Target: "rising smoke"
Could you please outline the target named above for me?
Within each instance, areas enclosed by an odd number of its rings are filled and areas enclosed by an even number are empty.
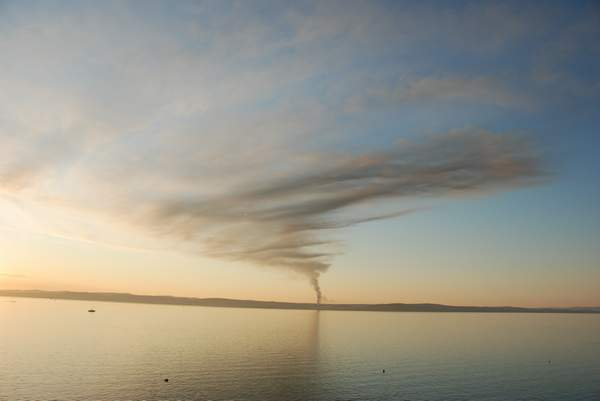
[[[450,132],[425,141],[404,145],[388,151],[354,156],[339,164],[326,166],[311,171],[264,183],[208,199],[171,199],[155,204],[147,218],[147,222],[168,235],[174,234],[201,247],[204,254],[220,258],[250,262],[257,265],[289,268],[307,277],[315,291],[317,304],[321,303],[322,295],[319,278],[329,268],[334,252],[330,249],[333,242],[323,232],[369,221],[396,217],[416,210],[408,209],[395,213],[349,218],[341,217],[341,212],[354,207],[382,200],[399,200],[409,197],[442,197],[457,194],[472,194],[533,184],[541,174],[537,156],[523,140],[509,135],[498,135],[483,131]]]

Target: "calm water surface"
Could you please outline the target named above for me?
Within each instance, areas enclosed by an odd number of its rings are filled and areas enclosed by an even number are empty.
[[[0,298],[0,400],[236,400],[275,401],[300,400],[600,400],[600,315],[528,314],[331,312],[213,308]],[[91,305],[97,309],[96,313],[86,312]]]

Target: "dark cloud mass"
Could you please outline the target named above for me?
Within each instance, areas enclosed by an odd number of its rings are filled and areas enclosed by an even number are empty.
[[[533,184],[541,174],[537,156],[523,140],[509,135],[498,135],[483,131],[451,132],[422,142],[406,144],[386,151],[355,156],[339,164],[316,167],[311,171],[259,184],[208,199],[172,199],[158,204],[150,214],[149,222],[164,233],[174,234],[188,241],[197,241],[203,245],[203,253],[217,257],[254,263],[259,265],[285,267],[307,276],[317,294],[317,303],[322,299],[318,276],[329,268],[334,253],[331,249],[332,241],[323,235],[323,231],[346,227],[364,222],[401,216],[415,210],[409,209],[395,213],[361,217],[343,217],[345,211],[353,207],[382,200],[415,197],[438,197],[502,189]]]

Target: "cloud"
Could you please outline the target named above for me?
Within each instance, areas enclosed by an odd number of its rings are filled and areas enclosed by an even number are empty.
[[[22,274],[5,273],[1,272],[0,271],[0,276],[4,277],[13,278],[25,278],[26,276]]]
[[[78,237],[127,245],[129,234],[112,235],[123,223],[142,228],[171,246],[173,241],[189,250],[216,257],[284,268],[305,274],[318,290],[318,276],[329,268],[337,251],[331,232],[357,224],[398,217],[421,210],[399,202],[406,199],[478,193],[529,184],[539,173],[536,155],[519,139],[482,130],[450,131],[455,126],[468,126],[473,121],[454,122],[442,114],[430,116],[429,103],[439,100],[462,110],[465,102],[510,108],[531,107],[535,101],[510,80],[491,78],[507,61],[506,52],[539,30],[520,6],[471,4],[439,10],[439,5],[327,2],[308,3],[303,6],[181,2],[174,4],[124,2],[94,4],[4,2],[0,18],[0,51],[3,63],[0,78],[0,197],[11,199],[11,206],[1,206],[10,225],[45,226],[47,231],[70,238]],[[399,110],[406,104],[424,106],[425,123],[409,125],[397,116],[370,117],[358,110],[349,124],[344,101],[359,93],[376,109]],[[430,120],[442,135],[379,150],[416,132],[430,132]],[[93,219],[118,221],[109,228],[97,229]],[[375,211],[381,202],[392,201],[398,209]],[[482,68],[463,72],[460,66],[473,64]],[[15,209],[35,216],[29,219],[11,212]],[[397,76],[411,77],[394,86]],[[376,85],[361,77],[376,77]]]
[[[399,88],[393,93],[389,94],[390,100],[401,103],[408,102],[426,102],[438,100],[456,100],[469,101],[475,103],[485,103],[505,107],[531,108],[533,104],[533,100],[525,94],[510,89],[499,81],[494,79],[482,77],[468,79],[466,78],[424,78],[412,81],[405,87]]]
[[[354,112],[380,108],[388,109],[406,105],[429,106],[438,102],[443,102],[449,106],[458,104],[487,105],[520,110],[534,110],[537,101],[527,93],[513,88],[500,80],[483,76],[470,78],[457,76],[449,77],[412,77],[402,76],[397,84],[381,83],[366,83],[363,91],[350,97],[346,106],[346,110]]]

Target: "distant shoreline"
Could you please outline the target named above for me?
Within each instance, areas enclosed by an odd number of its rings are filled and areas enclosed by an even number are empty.
[[[489,306],[457,306],[427,303],[412,304],[400,303],[376,304],[322,304],[318,306],[313,303],[301,303],[266,301],[228,299],[224,298],[200,298],[165,296],[139,295],[124,293],[94,292],[52,291],[34,290],[0,290],[0,297],[10,297],[88,301],[151,304],[190,306],[244,308],[306,310],[353,311],[392,312],[475,312],[498,313],[600,313],[600,307],[535,308],[501,306],[497,307]]]

